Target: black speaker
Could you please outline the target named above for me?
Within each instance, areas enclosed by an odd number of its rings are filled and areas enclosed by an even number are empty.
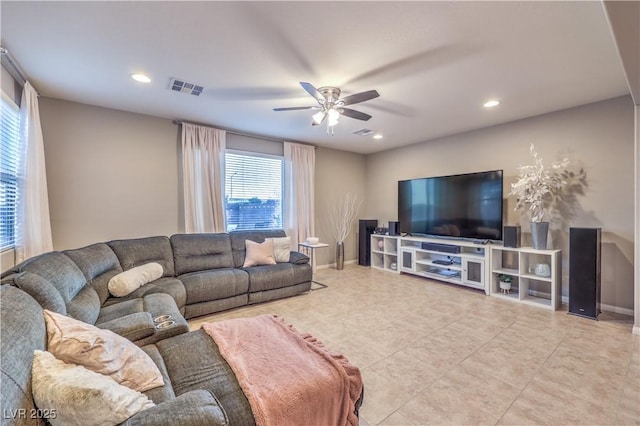
[[[400,222],[394,221],[389,221],[388,226],[388,234],[391,236],[395,236],[399,235],[400,228],[399,223]]]
[[[600,312],[601,260],[601,228],[570,228],[569,249],[569,313],[587,318],[596,319]]]
[[[358,261],[359,265],[366,266],[370,266],[371,250],[370,243],[371,245],[371,234],[373,234],[377,226],[378,222],[377,220],[359,220],[359,228]]]
[[[521,246],[521,226],[505,226],[503,234],[503,243],[504,247],[517,248]]]

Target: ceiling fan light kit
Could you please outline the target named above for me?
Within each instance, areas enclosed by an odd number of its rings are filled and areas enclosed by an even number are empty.
[[[333,129],[338,123],[341,115],[360,120],[366,121],[370,119],[370,115],[348,108],[344,108],[344,106],[363,102],[376,98],[380,94],[375,90],[371,90],[364,92],[353,94],[341,99],[341,91],[338,87],[326,86],[316,89],[312,84],[305,82],[299,82],[304,90],[317,100],[319,106],[277,108],[273,111],[284,111],[314,109],[321,109],[312,116],[312,126],[321,125],[326,119],[327,123],[327,134],[333,135]]]

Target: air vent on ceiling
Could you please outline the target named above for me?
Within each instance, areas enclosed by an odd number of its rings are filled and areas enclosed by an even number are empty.
[[[374,133],[375,133],[375,131],[370,129],[365,128],[361,128],[361,129],[352,132],[352,133],[357,135],[364,136],[368,136]]]
[[[170,90],[179,92],[193,95],[198,96],[203,92],[204,88],[203,86],[198,85],[184,81],[183,79],[171,78],[169,84],[169,88]]]

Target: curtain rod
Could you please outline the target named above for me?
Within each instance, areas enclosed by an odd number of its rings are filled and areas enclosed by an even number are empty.
[[[279,139],[252,134],[240,132],[235,130],[227,129],[219,129],[235,135],[248,137],[282,143],[285,140]],[[172,121],[174,125],[180,125],[184,123],[189,124],[207,127],[216,128],[210,125],[184,120],[180,120],[176,119]],[[309,144],[303,144],[306,145],[313,146],[315,150],[319,147]]]
[[[27,80],[25,76],[20,67],[8,50],[0,45],[0,52],[2,63],[5,67],[11,76],[23,87]]]

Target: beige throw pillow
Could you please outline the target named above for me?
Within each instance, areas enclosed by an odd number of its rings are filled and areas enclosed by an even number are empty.
[[[112,377],[116,382],[134,390],[143,392],[164,385],[163,378],[158,368],[151,358],[141,349],[129,340],[109,330],[100,329],[92,325],[44,309],[48,340],[48,349],[56,357],[65,362],[81,365],[92,371]]]
[[[109,292],[115,297],[122,297],[131,293],[143,285],[162,277],[163,273],[163,268],[159,263],[151,262],[128,270],[118,274],[111,278],[108,284]]]
[[[267,238],[267,240],[272,240],[274,247],[274,257],[276,262],[279,263],[289,262],[290,254],[291,237],[279,237],[277,238]]]
[[[79,365],[69,364],[57,359],[49,352],[35,350],[32,369],[32,392],[35,403],[39,410],[51,414],[47,420],[54,426],[61,425],[67,426],[72,425],[83,426],[89,424],[100,426],[115,425],[121,423],[142,410],[153,407],[155,404],[144,395],[119,384],[111,378],[91,371]]]
[[[263,243],[259,243],[249,240],[245,240],[245,244],[246,252],[243,267],[247,267],[261,265],[267,265],[276,264],[276,261],[274,257],[274,247],[273,240],[267,239]]]

